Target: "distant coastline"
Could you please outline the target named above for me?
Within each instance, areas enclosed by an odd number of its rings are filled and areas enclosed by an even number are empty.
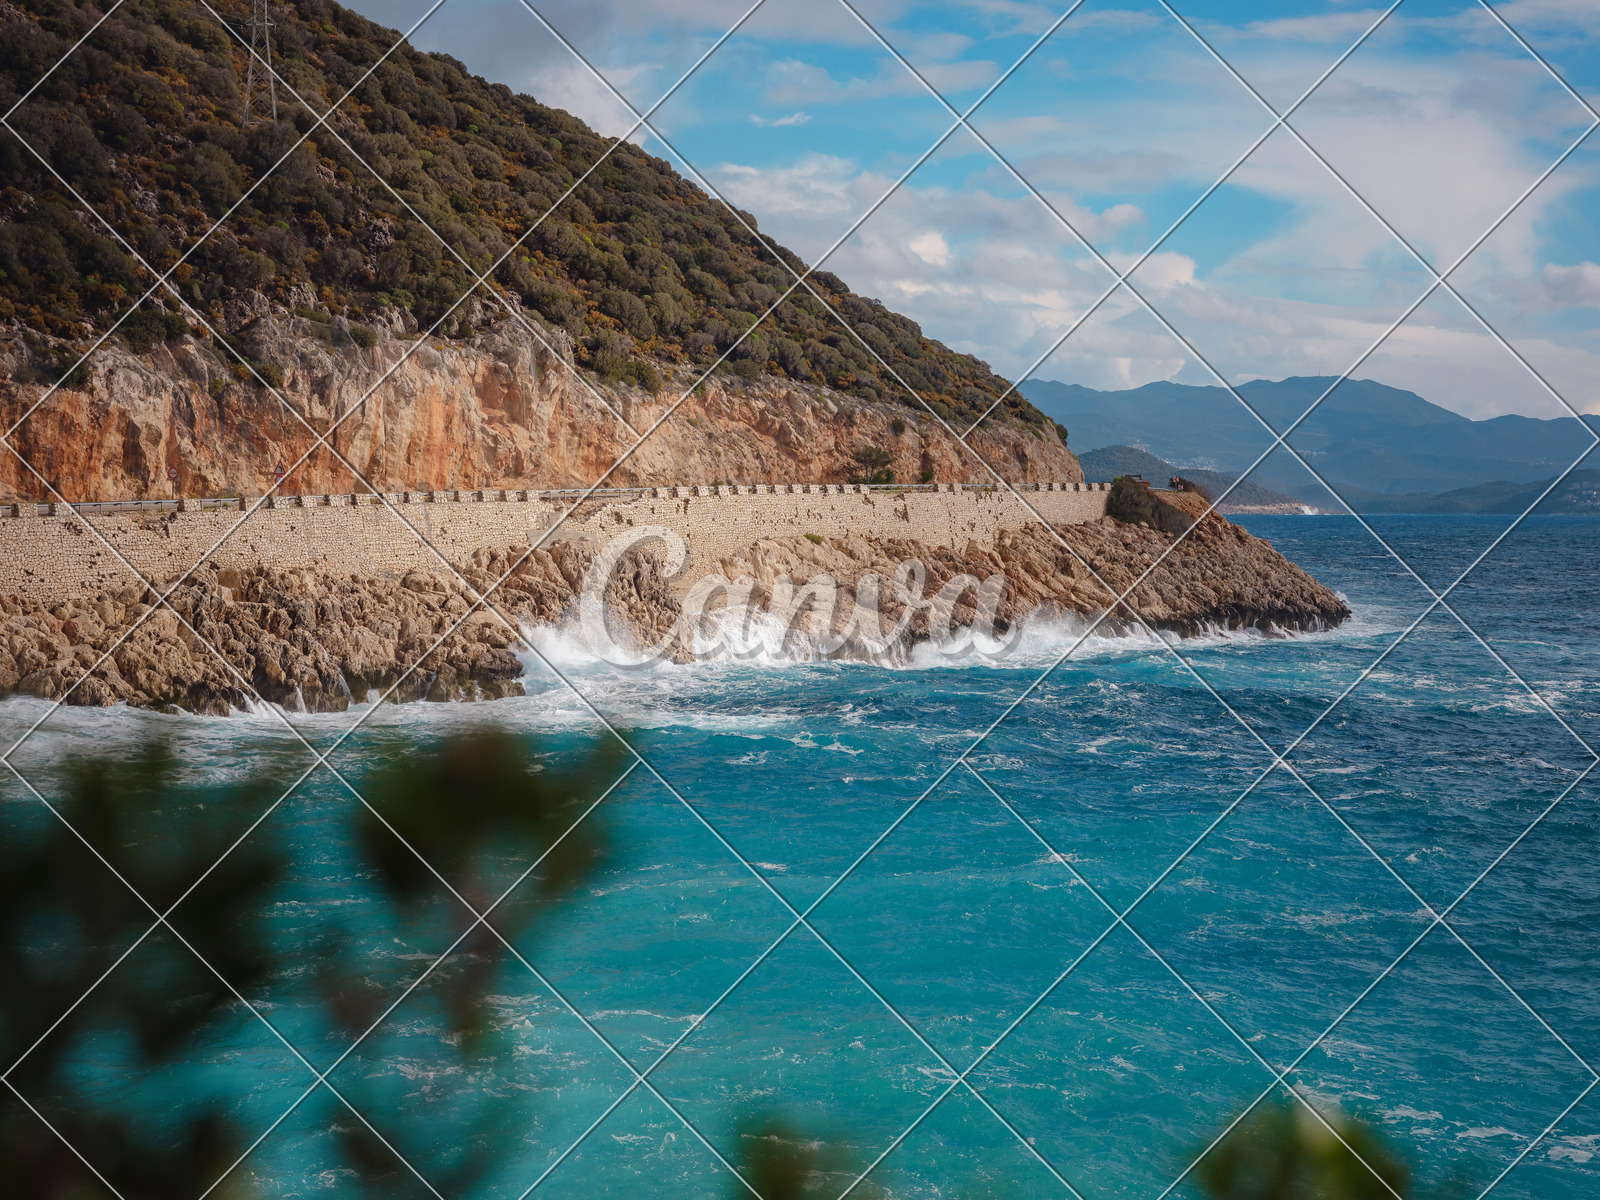
[[[1600,515],[1600,470],[1581,469],[1562,478],[1558,476],[1529,482],[1491,481],[1439,493],[1384,494],[1344,485],[1340,489],[1342,495],[1361,515],[1521,514],[1537,503],[1542,515]],[[1152,482],[1164,483],[1168,477],[1180,474],[1223,500],[1218,510],[1229,516],[1268,515],[1343,515],[1346,511],[1342,505],[1314,505],[1224,472],[1182,466],[1164,460],[1137,446],[1114,445],[1080,453],[1079,458],[1088,481],[1108,481],[1122,474],[1138,474]]]

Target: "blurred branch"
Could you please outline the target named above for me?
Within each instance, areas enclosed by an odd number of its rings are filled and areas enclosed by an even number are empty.
[[[199,1195],[213,1184],[249,1140],[229,1105],[186,1088],[184,1072],[217,1056],[215,1020],[240,1008],[238,997],[300,973],[314,956],[311,1023],[346,1038],[376,1018],[371,989],[342,929],[324,915],[315,929],[297,924],[292,945],[279,945],[265,916],[297,871],[270,824],[236,847],[242,814],[260,814],[278,797],[265,779],[222,789],[181,781],[178,761],[167,745],[154,741],[122,760],[106,757],[67,763],[60,819],[32,800],[7,805],[0,845],[0,957],[9,975],[0,991],[0,1048],[10,1083],[59,1130],[59,1138],[9,1092],[0,1111],[0,1191],[23,1200],[52,1200],[77,1194],[92,1178],[62,1139],[83,1154],[128,1200]],[[563,772],[543,766],[525,743],[499,732],[480,732],[399,753],[360,783],[375,811],[355,806],[341,845],[318,850],[364,859],[348,876],[371,879],[380,905],[402,915],[431,889],[431,865],[481,914],[537,861],[539,869],[521,885],[517,902],[494,912],[495,929],[513,938],[602,863],[609,842],[595,813],[573,831],[572,823],[620,774],[619,758],[608,746]],[[509,1051],[490,1034],[487,1003],[508,960],[482,928],[434,973],[447,1026],[445,1044],[462,1064]],[[380,1190],[393,1180],[394,1156],[353,1119],[338,1139],[356,1176]],[[491,1166],[482,1154],[459,1154],[439,1182],[457,1193]],[[106,973],[204,875],[205,884],[118,966]],[[160,1071],[160,1103],[139,1095],[138,1077]],[[450,1132],[459,1147],[484,1141],[464,1127]],[[216,1195],[241,1195],[242,1175]]]
[[[1371,1125],[1335,1113],[1326,1117],[1338,1137],[1296,1102],[1285,1099],[1264,1103],[1205,1156],[1195,1173],[1203,1190],[1216,1200],[1391,1200],[1410,1197],[1411,1170]]]

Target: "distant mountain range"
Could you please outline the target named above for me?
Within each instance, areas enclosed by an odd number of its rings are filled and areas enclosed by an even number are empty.
[[[1373,514],[1394,513],[1485,513],[1514,514],[1526,511],[1554,481],[1553,477],[1531,483],[1516,483],[1502,480],[1479,484],[1433,496],[1419,495],[1388,496],[1363,493],[1347,494],[1347,498],[1360,512]],[[1570,474],[1537,510],[1543,514],[1571,514],[1600,515],[1600,470],[1580,469]]]
[[[1510,415],[1475,422],[1410,392],[1368,380],[1346,380],[1288,439],[1325,478],[1365,511],[1434,511],[1418,496],[1454,495],[1446,511],[1463,511],[1460,493],[1479,485],[1506,487],[1550,480],[1568,467],[1591,438],[1576,418],[1541,419]],[[1069,429],[1071,444],[1081,452],[1111,446],[1138,447],[1184,470],[1207,469],[1235,476],[1245,471],[1274,438],[1226,389],[1159,382],[1124,391],[1103,391],[1051,381],[1029,380],[1019,389],[1044,413]],[[1330,377],[1295,377],[1279,381],[1256,380],[1239,386],[1239,392],[1276,431],[1289,426],[1336,381]],[[1279,449],[1250,476],[1250,482],[1324,509],[1341,507],[1287,452]],[[1600,418],[1589,417],[1589,425],[1600,430]]]

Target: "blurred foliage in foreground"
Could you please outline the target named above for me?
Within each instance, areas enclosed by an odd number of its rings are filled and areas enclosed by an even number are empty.
[[[1449,1200],[1465,1193],[1462,1179],[1453,1176],[1426,1192],[1415,1185],[1411,1168],[1374,1126],[1337,1112],[1323,1113],[1326,1125],[1316,1119],[1302,1103],[1285,1099],[1263,1103],[1204,1156],[1192,1176],[1211,1200],[1396,1200],[1413,1200],[1424,1195]]]
[[[387,1200],[416,1189],[384,1137],[406,1146],[423,1137],[448,1148],[427,1164],[430,1187],[450,1197],[476,1190],[500,1166],[492,1133],[535,1115],[537,1089],[491,1086],[494,1063],[514,1056],[492,998],[529,981],[510,946],[535,929],[548,905],[570,895],[605,858],[609,843],[599,810],[578,821],[618,778],[623,763],[609,743],[561,772],[504,733],[478,732],[425,748],[405,747],[356,783],[371,808],[349,799],[331,825],[314,831],[318,853],[352,860],[334,882],[347,891],[365,879],[374,930],[300,921],[291,949],[267,917],[302,864],[280,841],[253,835],[255,817],[275,807],[279,788],[262,777],[198,795],[171,750],[156,743],[125,759],[71,763],[59,819],[36,799],[9,806],[0,847],[0,1048],[8,1090],[0,1093],[0,1191],[19,1200],[64,1200],[108,1194],[67,1146],[76,1147],[124,1199],[253,1195],[253,1171],[236,1166],[255,1135],[227,1088],[187,1091],[186,1064],[235,1044],[237,1028],[259,1026],[245,998],[285,997],[285,980],[298,979],[289,1005],[265,1004],[268,1021],[297,1006],[292,1040],[329,1076],[363,1038],[366,1061],[336,1079],[342,1096],[361,1114],[383,1113],[384,1134],[338,1107],[330,1161],[341,1180]],[[1412,1200],[1421,1195],[1404,1160],[1369,1125],[1333,1113],[1324,1127],[1298,1103],[1265,1103],[1203,1155],[1189,1178],[1210,1200]],[[856,1177],[843,1139],[818,1139],[769,1114],[738,1127],[728,1196],[783,1200],[835,1195]],[[436,1059],[423,1064],[391,1020],[397,989],[374,986],[354,939],[430,925],[451,949],[441,958],[413,954]],[[464,1079],[446,1122],[427,1111],[397,1112],[374,1063],[405,1053],[436,1074]],[[887,1193],[870,1177],[853,1194],[869,1200]],[[172,1110],[152,1111],[151,1095],[164,1096]]]
[[[70,1142],[126,1200],[200,1196],[216,1183],[249,1145],[229,1097],[187,1092],[186,1063],[214,1049],[218,1031],[254,1021],[244,1003],[266,982],[305,973],[274,939],[265,915],[294,864],[269,836],[240,837],[239,813],[262,814],[279,798],[271,785],[252,781],[197,798],[170,749],[154,743],[127,760],[100,759],[72,764],[59,820],[37,799],[10,805],[0,847],[0,958],[8,975],[0,992],[0,1049],[7,1088],[0,1096],[0,1193],[18,1200],[59,1200],[108,1194],[67,1146]],[[610,750],[591,753],[571,771],[543,770],[524,746],[503,734],[482,731],[404,755],[358,782],[372,809],[350,803],[343,838],[378,902],[403,919],[427,891],[459,894],[481,914],[517,883],[516,900],[490,914],[497,933],[512,942],[553,899],[570,892],[599,862],[607,845],[599,813],[570,826],[617,779],[622,763]],[[428,980],[452,1052],[464,1061],[496,1038],[485,1009],[499,972],[522,967],[485,946],[493,938],[457,902],[453,927],[465,931],[455,953]],[[358,955],[344,953],[347,932],[331,927],[312,933],[318,962],[310,1006],[329,1040],[345,1045],[385,1016],[383,991],[364,986]],[[338,1130],[344,1170],[374,1193],[392,1197],[401,1166],[378,1138],[347,1112]],[[491,1165],[470,1130],[461,1130],[460,1147],[433,1184],[459,1195]],[[155,1112],[137,1082],[151,1078],[175,1101],[172,1113]],[[247,1173],[235,1170],[211,1196],[247,1195]],[[340,1082],[359,1110],[363,1079]],[[500,1118],[523,1100],[498,1100]]]

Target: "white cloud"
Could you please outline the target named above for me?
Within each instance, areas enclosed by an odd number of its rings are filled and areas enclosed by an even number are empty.
[[[800,126],[809,122],[810,118],[808,114],[802,111],[798,111],[790,115],[775,119],[766,118],[756,114],[751,114],[750,121],[760,127],[771,127],[775,128]]]
[[[1333,12],[1308,16],[1290,17],[1251,22],[1244,26],[1244,33],[1259,38],[1320,44],[1331,43],[1346,47],[1370,27],[1382,13],[1382,8],[1357,11]]]
[[[1507,22],[1520,31],[1535,29],[1574,33],[1600,34],[1600,7],[1591,0],[1510,0],[1497,5],[1498,9]],[[1484,21],[1493,21],[1487,14],[1482,14]]]
[[[541,98],[559,97],[558,105],[606,137],[618,137],[634,128],[637,118],[612,92],[581,64],[569,58],[566,62],[557,61],[511,84],[515,90],[527,92]],[[653,67],[647,63],[609,68],[605,77],[624,96],[631,96],[637,81],[653,72]],[[630,135],[630,141],[641,143],[645,136],[641,131]],[[634,101],[641,109],[647,106]]]
[[[1586,117],[1481,10],[1422,20],[1403,9],[1296,114],[1295,123],[1379,210],[1442,265],[1481,234],[1546,166],[1567,125]],[[1088,7],[978,117],[979,127],[1095,245],[1129,248],[1152,236],[1142,199],[1207,185],[1272,119],[1169,20]],[[1139,270],[1136,284],[1230,378],[1344,371],[1426,284],[1391,236],[1281,130],[1231,180],[1286,212],[1241,237],[1242,218],[1207,226],[1205,210]],[[921,321],[928,332],[1014,376],[1078,319],[1109,278],[991,159],[974,156],[965,179],[947,168],[936,188],[917,175],[825,264],[854,287]],[[766,112],[748,114],[756,127],[798,129],[802,150],[778,165],[697,164],[768,232],[812,262],[889,187],[903,162],[861,158],[870,139],[823,142],[857,106],[865,130],[881,97],[921,94],[921,86],[836,5],[787,0],[765,6],[738,37]],[[1600,410],[1600,340],[1561,313],[1600,305],[1600,270],[1591,244],[1552,253],[1544,241],[1555,206],[1600,180],[1600,161],[1567,163],[1452,277],[1478,306],[1578,406]],[[642,109],[746,7],[743,0],[551,0],[540,9]],[[614,136],[633,124],[628,110],[516,6],[453,0],[418,42],[453,53],[477,71],[559,106]],[[1483,332],[1428,310],[1415,315],[1362,371],[1473,415],[1546,411],[1549,401]],[[1059,11],[1030,0],[964,0],[941,9],[918,0],[871,0],[867,13],[940,89],[957,90],[995,78],[986,36],[1042,31]],[[1277,105],[1293,100],[1378,13],[1369,0],[1318,16],[1204,28],[1215,43]],[[1209,376],[1124,292],[1078,329],[1040,374],[1108,387],[1172,378],[1205,383]],[[1597,0],[1505,0],[1499,10],[1542,49],[1600,33]],[[745,114],[697,110],[688,90],[671,104],[671,126],[745,121]],[[359,0],[368,15],[404,27],[416,0]],[[983,151],[958,134],[945,165]],[[845,45],[876,57],[877,67],[825,49]],[[1416,52],[1413,32],[1435,39],[1426,53]],[[1231,256],[1215,254],[1219,229]]]
[[[772,63],[767,70],[766,100],[775,104],[802,103],[828,103],[835,99],[841,88],[826,69],[815,64],[795,59],[789,59]]]
[[[787,218],[797,218],[806,225],[816,224],[816,218],[834,218],[828,223],[841,233],[848,221],[839,221],[859,208],[854,199],[862,184],[862,174],[854,162],[834,155],[810,154],[788,167],[764,169],[738,164],[723,164],[711,172],[718,189],[733,203],[754,213],[764,226],[770,223],[775,227],[765,231],[778,235]]]
[[[912,252],[924,262],[937,267],[947,267],[951,260],[951,251],[943,236],[936,231],[928,231],[912,239],[908,244]]]
[[[1159,251],[1150,256],[1142,265],[1139,272],[1140,291],[1144,291],[1146,287],[1162,293],[1178,286],[1194,286],[1196,262],[1187,256],[1179,253]],[[1121,262],[1116,264],[1119,270],[1125,269],[1134,256],[1128,256]]]
[[[1588,261],[1571,266],[1564,266],[1551,263],[1543,265],[1541,279],[1550,298],[1559,305],[1581,307],[1600,307],[1600,265]]]

